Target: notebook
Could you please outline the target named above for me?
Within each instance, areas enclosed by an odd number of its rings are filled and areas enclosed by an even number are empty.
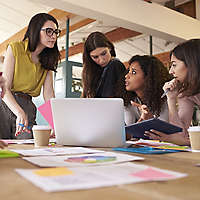
[[[123,100],[118,98],[65,98],[61,99],[51,99],[51,103],[55,134],[57,144],[66,145],[84,146],[99,147],[119,147],[125,145],[125,132],[124,119]]]
[[[125,127],[125,130],[127,134],[131,134],[134,138],[138,138],[149,139],[149,137],[145,136],[145,131],[149,131],[152,129],[162,132],[166,134],[171,134],[179,132],[182,132],[182,128],[169,123],[165,121],[161,120],[157,118],[153,118],[151,119],[145,120]]]

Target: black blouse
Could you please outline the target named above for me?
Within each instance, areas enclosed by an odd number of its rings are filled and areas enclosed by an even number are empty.
[[[126,69],[124,65],[119,59],[115,58],[109,62],[107,66],[105,66],[101,76],[101,78],[98,85],[96,92],[96,96],[94,97],[102,97],[100,98],[109,97],[114,97],[115,93],[115,89],[116,89],[117,82],[124,73]]]

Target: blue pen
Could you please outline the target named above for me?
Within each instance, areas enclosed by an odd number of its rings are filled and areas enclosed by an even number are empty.
[[[28,130],[27,132],[30,133],[31,131],[31,127],[29,126],[26,127]],[[21,123],[17,124],[23,128],[25,127],[26,126],[25,125]],[[18,133],[17,135],[19,135]]]
[[[26,126],[25,125],[21,123],[17,124],[22,127],[24,127]],[[26,127],[29,131],[30,129],[31,131],[31,127],[29,126]]]
[[[17,124],[22,127],[25,127],[25,125],[21,123]]]

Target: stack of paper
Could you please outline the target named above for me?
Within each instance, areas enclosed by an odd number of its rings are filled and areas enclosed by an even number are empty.
[[[99,153],[104,152],[104,151],[93,149],[82,147],[56,147],[58,148],[52,147],[45,147],[47,148],[42,148],[26,150],[22,149],[23,150],[14,149],[10,149],[15,152],[16,152],[25,156],[48,156],[65,155],[77,154],[92,153]]]
[[[47,192],[52,192],[68,190],[72,190],[89,189],[93,188],[110,186],[122,184],[126,184],[142,182],[149,181],[163,181],[180,178],[186,176],[186,174],[179,173],[160,169],[147,166],[143,165],[139,165],[131,163],[124,163],[122,164],[102,166],[85,167],[61,168],[54,168],[32,169],[16,169],[17,173],[18,173],[25,178],[30,181],[34,184],[42,189]]]
[[[164,149],[174,150],[187,151],[191,151],[191,148],[188,146],[181,146],[174,144],[166,142],[162,142],[155,140],[145,140],[141,139],[137,141],[129,141],[126,143],[133,144],[138,146],[142,146],[146,147],[146,146],[155,148]]]
[[[110,152],[105,152],[101,153],[91,154],[86,154],[70,156],[47,156],[27,157],[23,157],[23,159],[41,167],[61,167],[65,166],[69,167],[80,166],[86,166],[103,165],[107,165],[116,163],[132,161],[137,160],[143,160],[143,158],[141,157],[128,155],[126,154],[122,154]]]
[[[52,168],[29,169],[16,169],[16,172],[42,189],[47,192],[51,192],[69,190],[76,190],[110,186],[122,184],[127,184],[140,182],[169,180],[184,177],[186,176],[186,174],[160,169],[148,166],[130,163],[130,161],[143,160],[143,158],[141,157],[111,152],[106,152],[98,150],[81,147],[49,147],[45,148],[28,150],[18,150],[12,149],[17,153],[19,153],[25,156],[33,156],[31,157],[23,157],[23,159],[41,167],[50,167]]]

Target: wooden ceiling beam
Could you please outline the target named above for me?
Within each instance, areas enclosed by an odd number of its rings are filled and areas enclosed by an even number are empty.
[[[110,40],[110,41],[114,43],[119,41],[123,40],[140,35],[142,33],[137,32],[127,29],[120,27],[118,28],[117,28],[109,32],[105,33],[105,34]],[[69,47],[69,57],[77,54],[83,52],[84,43],[83,42],[78,44],[77,44],[73,46]],[[64,59],[65,57],[65,49],[60,51],[61,55],[61,59]]]
[[[97,20],[95,20],[87,18],[85,19],[84,19],[74,24],[69,27],[69,32],[75,31],[76,30],[93,22]],[[65,35],[66,33],[66,29],[63,29],[60,35],[60,37]]]
[[[58,9],[54,9],[52,10],[49,12],[47,12],[58,20],[63,20],[68,18],[72,18],[76,16],[78,16],[72,13],[70,13],[66,11]]]
[[[6,51],[8,44],[13,41],[22,40],[24,36],[27,29],[27,27],[24,28],[12,36],[11,37],[0,44],[0,54],[1,54],[5,51]]]
[[[130,30],[123,28],[120,28],[116,29],[107,33],[106,32],[106,36],[113,42],[116,42],[132,37],[140,35],[140,33]],[[176,7],[181,10],[183,14],[193,17],[195,17],[195,1],[193,0],[190,2],[186,3]],[[69,57],[79,53],[83,52],[83,49],[84,43],[79,43],[79,44],[72,46],[69,49]],[[160,54],[154,55],[157,57],[166,65],[168,65],[169,59],[169,52],[165,52]],[[62,50],[61,53],[61,58],[64,59],[65,57],[65,50]],[[126,63],[127,65],[127,62]]]
[[[127,39],[133,37],[140,35],[141,33],[131,30],[124,28],[120,27],[112,31],[108,32],[105,34],[108,38],[108,39],[114,43],[115,42],[119,42],[119,41]]]
[[[15,41],[22,40],[24,36],[27,29],[27,27],[24,28],[12,36],[11,37],[0,44],[0,55],[5,51],[7,47],[10,42]],[[54,9],[50,11],[49,14],[53,15],[57,20],[61,20],[69,18],[72,18],[76,16],[76,15],[62,10],[56,9]]]

